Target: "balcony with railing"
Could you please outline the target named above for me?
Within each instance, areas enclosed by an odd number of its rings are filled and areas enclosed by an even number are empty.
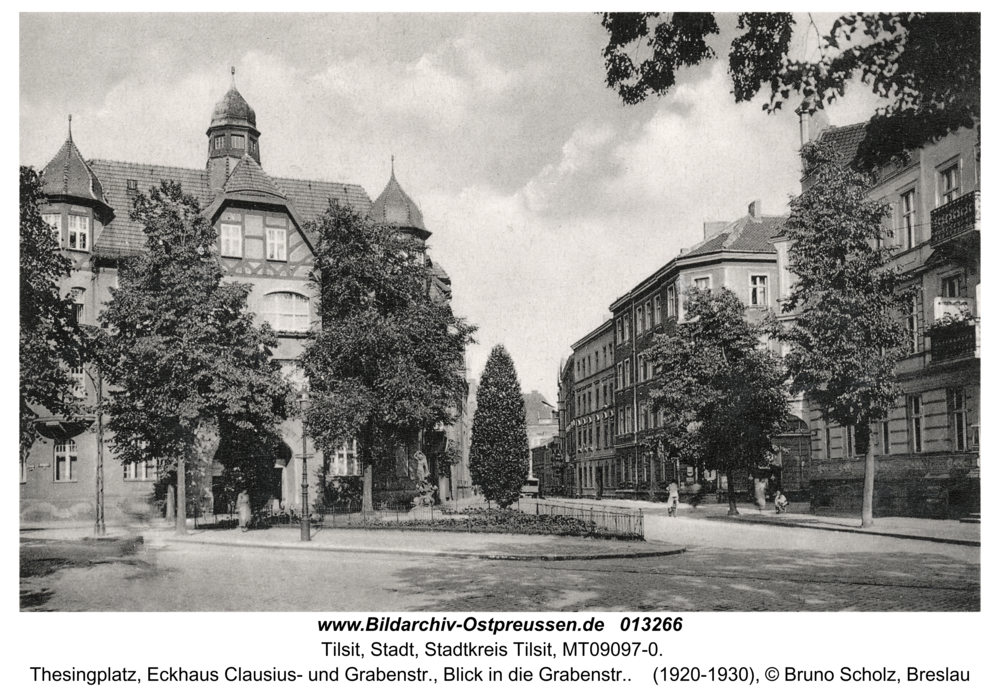
[[[980,347],[980,326],[973,298],[956,298],[936,297],[933,306],[933,323],[927,330],[926,334],[931,342],[931,362],[973,357],[979,357]]]
[[[931,242],[936,248],[973,233],[978,234],[980,229],[980,190],[975,190],[960,197],[931,211]]]

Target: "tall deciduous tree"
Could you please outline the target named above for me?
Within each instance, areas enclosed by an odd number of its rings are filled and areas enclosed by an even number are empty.
[[[246,304],[251,285],[223,282],[224,273],[215,249],[216,233],[211,223],[200,214],[197,200],[184,194],[177,183],[165,183],[135,198],[132,215],[144,228],[148,245],[142,255],[123,262],[119,270],[118,288],[112,290],[112,299],[101,315],[100,364],[112,387],[105,405],[113,435],[112,449],[125,463],[153,460],[180,465],[177,482],[179,495],[187,482],[183,474],[185,461],[211,462],[218,445],[240,441],[239,457],[264,451],[273,460],[273,443],[278,423],[285,418],[289,387],[270,351],[278,345],[275,334],[266,326],[256,326]]]
[[[453,422],[467,389],[464,373],[464,352],[476,329],[454,315],[447,304],[433,300],[430,291],[433,280],[422,241],[344,207],[333,205],[312,228],[316,238],[314,269],[311,278],[319,294],[320,327],[312,332],[300,362],[309,383],[310,403],[306,418],[307,430],[321,450],[331,453],[349,439],[357,438],[363,478],[363,508],[372,508],[373,467],[394,445],[406,442],[420,431]]]
[[[20,173],[20,331],[19,339],[20,381],[19,415],[21,460],[25,459],[34,441],[36,411],[40,408],[54,415],[71,415],[80,405],[75,395],[77,385],[69,373],[69,368],[83,365],[85,357],[83,338],[76,321],[72,298],[60,296],[59,282],[70,275],[71,261],[61,253],[57,235],[41,217],[39,206],[44,201],[39,176],[33,168],[21,166]]]
[[[862,525],[871,527],[875,458],[870,432],[870,424],[885,419],[901,391],[895,379],[895,365],[905,352],[906,330],[903,321],[911,297],[899,290],[904,277],[890,262],[893,254],[891,233],[883,224],[891,212],[889,205],[867,196],[873,181],[867,176],[840,164],[833,153],[810,143],[802,151],[813,184],[792,202],[785,230],[790,240],[789,269],[794,279],[789,297],[783,302],[783,311],[797,314],[793,323],[779,329],[779,337],[791,346],[785,358],[796,392],[803,392],[812,404],[820,409],[823,419],[854,430],[857,450],[866,454]]]
[[[981,22],[979,13],[848,13],[835,20],[828,35],[815,37],[818,59],[797,61],[790,56],[794,19],[789,13],[741,13],[728,57],[736,102],[750,101],[763,89],[769,94],[763,108],[771,112],[782,107],[795,92],[808,99],[813,110],[840,98],[851,80],[859,79],[888,102],[869,123],[864,142],[858,150],[858,163],[866,169],[961,128],[972,128],[980,120]],[[652,94],[663,95],[676,83],[676,69],[716,57],[706,38],[720,32],[714,13],[674,13],[663,15],[659,13],[605,13],[601,22],[610,35],[604,53],[608,86],[617,90],[625,104],[637,104]]]
[[[757,346],[765,327],[748,319],[745,305],[728,288],[717,291],[690,288],[685,304],[687,321],[678,324],[673,335],[657,335],[645,355],[659,370],[654,376],[650,393],[653,411],[664,411],[663,425],[651,442],[689,462],[728,473],[729,515],[738,515],[733,474],[742,471],[752,473],[767,465],[774,448],[771,441],[782,431],[788,416],[788,399],[783,368],[775,355]]]
[[[505,508],[517,500],[529,471],[529,446],[524,402],[513,361],[502,344],[493,348],[484,368],[476,395],[477,407],[473,419],[470,453],[470,470],[473,483],[479,486],[487,499]]]

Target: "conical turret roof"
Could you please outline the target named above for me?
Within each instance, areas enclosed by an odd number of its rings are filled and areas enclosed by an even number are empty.
[[[394,176],[394,167],[391,172],[390,180],[383,191],[372,204],[371,215],[374,220],[405,229],[414,229],[420,237],[426,239],[431,234],[426,229],[421,212],[414,201],[407,195]]]
[[[49,197],[75,197],[80,199],[91,200],[107,206],[101,182],[87,163],[73,141],[71,133],[58,152],[41,172],[43,194]]]

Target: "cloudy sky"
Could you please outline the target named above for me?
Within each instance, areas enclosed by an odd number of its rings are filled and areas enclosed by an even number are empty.
[[[557,370],[572,344],[603,321],[613,300],[702,236],[702,222],[740,218],[751,200],[762,199],[765,213],[780,214],[798,191],[798,120],[791,110],[768,116],[757,102],[736,107],[722,61],[682,72],[671,95],[628,108],[605,85],[601,52],[607,40],[595,14],[220,15],[21,14],[20,19],[20,163],[43,167],[66,139],[66,114],[73,114],[73,137],[85,157],[203,168],[206,132],[213,106],[229,87],[231,66],[235,66],[237,87],[257,113],[263,167],[272,175],[357,183],[374,199],[388,182],[390,157],[395,154],[397,179],[420,207],[431,236],[432,254],[452,276],[455,311],[479,326],[478,344],[469,349],[470,376],[478,378],[492,345],[503,343],[513,355],[524,391],[539,389],[555,404]],[[839,126],[868,118],[877,104],[860,88],[829,110],[831,121]],[[816,42],[804,15],[794,48],[804,57]],[[718,49],[723,56],[734,32],[735,17],[722,16]],[[813,14],[821,29],[830,19]]]

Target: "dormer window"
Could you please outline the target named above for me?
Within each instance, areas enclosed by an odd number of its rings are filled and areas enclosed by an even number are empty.
[[[245,148],[245,137],[241,135],[231,135],[231,145],[232,149],[241,150]]]
[[[62,217],[60,213],[52,213],[48,214],[42,214],[42,220],[53,229],[53,233],[57,243],[61,245],[61,221]]]
[[[127,191],[132,192],[136,192],[138,189],[138,185],[137,180],[133,179],[127,179]]]
[[[71,250],[86,251],[89,249],[89,217],[69,214],[68,219],[68,241],[67,248]]]

